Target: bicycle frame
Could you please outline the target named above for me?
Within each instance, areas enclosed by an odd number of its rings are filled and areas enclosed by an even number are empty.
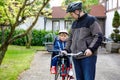
[[[67,66],[67,58],[63,56],[64,57],[60,57],[57,59],[59,59],[57,63],[57,74],[55,74],[55,80],[58,80],[58,77],[61,77],[63,79],[61,80],[66,80],[68,75],[68,73],[67,69],[68,71]]]
[[[67,59],[66,61],[65,57],[70,56],[68,57],[80,55],[83,56],[84,55],[83,52],[80,52],[76,54],[72,53],[70,53],[65,56],[66,55],[61,55],[60,51],[59,54],[52,58],[58,57],[60,60],[58,60],[57,65],[57,74],[55,74],[55,80],[66,80],[70,80],[71,75],[68,74],[69,70],[67,68]],[[62,77],[59,79],[58,78],[58,77]],[[57,50],[57,52],[58,52],[58,51]],[[71,63],[71,62],[70,61],[70,63]]]

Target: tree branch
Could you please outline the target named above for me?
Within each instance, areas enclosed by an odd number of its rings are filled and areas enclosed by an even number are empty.
[[[10,43],[15,40],[24,36],[27,35],[28,32],[33,28],[37,21],[41,13],[41,12],[46,5],[47,5],[50,0],[47,0],[40,9],[34,21],[31,26],[27,29],[25,33],[18,35],[13,38],[9,40],[9,44]],[[44,0],[44,1],[45,1],[46,0]]]
[[[34,0],[31,2],[26,4],[26,6],[28,6],[34,3],[36,1]]]
[[[25,7],[27,0],[25,0],[17,15],[15,24],[11,26],[11,30],[5,42],[4,43],[4,44],[9,43],[9,41],[11,38],[14,32],[15,28],[18,23],[20,15],[22,11]]]
[[[16,29],[15,28],[18,24],[20,15],[21,13],[24,9],[26,5],[27,1],[28,0],[25,0],[21,8],[20,8],[16,18],[16,21],[12,29]]]
[[[4,6],[4,10],[7,17],[9,21],[9,25],[12,26],[12,22],[9,16],[8,15],[7,11],[6,10]]]

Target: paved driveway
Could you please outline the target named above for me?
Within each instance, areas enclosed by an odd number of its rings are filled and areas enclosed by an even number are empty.
[[[120,80],[120,54],[110,54],[105,52],[104,49],[99,49],[98,59],[97,64],[96,79],[97,80]],[[51,75],[49,71],[50,63],[50,53],[44,52],[39,51],[39,52],[36,53],[34,58],[31,64],[31,65],[30,69],[26,71],[21,74],[20,75],[18,78],[18,80],[54,80],[54,75]]]
[[[98,55],[97,68],[96,76],[96,80],[120,80],[120,54],[115,53],[111,54],[113,53],[105,53],[107,54],[103,53],[101,52],[103,52],[102,49],[98,51],[100,52],[98,53],[102,53]]]

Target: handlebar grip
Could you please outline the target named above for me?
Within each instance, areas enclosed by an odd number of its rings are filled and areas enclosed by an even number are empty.
[[[77,53],[79,55],[84,55],[84,52],[82,51]]]

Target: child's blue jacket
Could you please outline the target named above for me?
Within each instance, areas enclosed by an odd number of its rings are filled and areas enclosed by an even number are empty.
[[[53,46],[54,46],[54,50],[63,50],[65,48],[66,42],[67,41],[62,41],[57,37],[56,36]]]

